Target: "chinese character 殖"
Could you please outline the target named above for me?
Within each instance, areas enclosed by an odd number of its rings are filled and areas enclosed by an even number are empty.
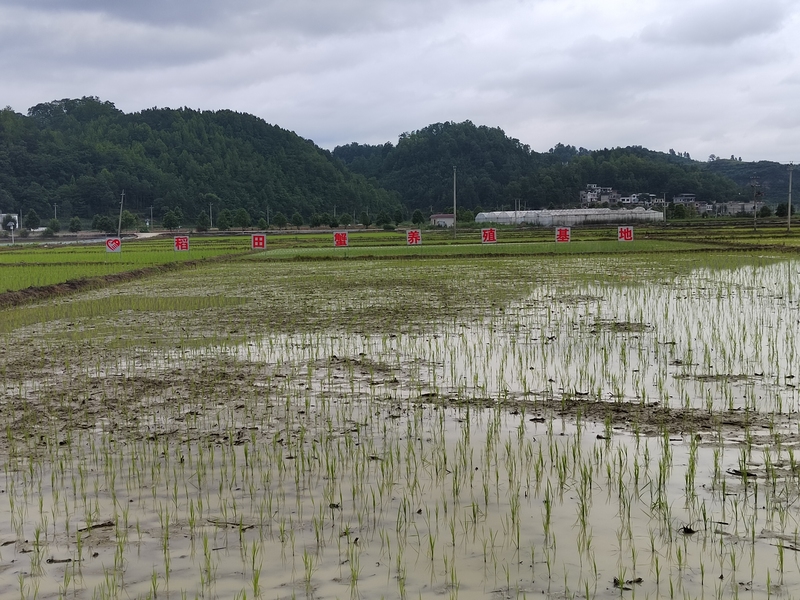
[[[482,237],[482,243],[493,243],[497,242],[496,229],[493,228],[481,229]]]

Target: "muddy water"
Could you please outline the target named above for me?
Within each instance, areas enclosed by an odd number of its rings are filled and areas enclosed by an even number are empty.
[[[451,409],[428,405],[378,407],[331,401],[310,405],[316,415],[299,414],[293,404],[265,408],[265,425],[249,431],[228,426],[216,435],[119,443],[111,435],[89,431],[74,440],[73,451],[56,467],[24,459],[6,473],[2,522],[3,596],[76,597],[252,597],[435,596],[464,597],[619,596],[614,579],[643,597],[727,597],[745,590],[759,596],[798,588],[796,474],[789,465],[789,446],[779,454],[751,439],[750,456],[742,458],[747,446],[736,440],[636,437],[598,423],[572,424],[494,409]]]
[[[517,299],[403,327],[318,328],[303,332],[270,332],[220,343],[220,336],[201,341],[216,324],[246,320],[249,304],[215,308],[213,314],[143,315],[142,321],[182,330],[177,345],[155,344],[125,328],[126,314],[110,325],[96,317],[33,326],[5,339],[3,398],[5,477],[0,494],[0,595],[7,597],[333,598],[340,597],[692,597],[789,597],[799,588],[796,437],[789,414],[796,409],[794,341],[799,321],[791,282],[798,263],[781,261],[736,269],[700,268],[676,277],[603,282],[600,278],[548,276]],[[96,338],[113,330],[114,344],[87,359],[73,339],[90,330]],[[40,342],[45,352],[25,358],[26,340]],[[147,293],[160,295],[170,285],[155,280]],[[355,299],[338,304],[345,316],[359,304]],[[61,333],[71,346],[46,341]]]

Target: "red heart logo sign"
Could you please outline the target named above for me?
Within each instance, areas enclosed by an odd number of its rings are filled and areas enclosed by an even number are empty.
[[[118,238],[108,238],[106,242],[107,251],[112,252],[118,252],[121,245],[121,240]]]

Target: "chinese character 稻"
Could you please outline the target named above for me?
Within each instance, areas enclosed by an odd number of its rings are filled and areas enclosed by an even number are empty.
[[[174,251],[189,251],[189,236],[176,236],[174,239]]]

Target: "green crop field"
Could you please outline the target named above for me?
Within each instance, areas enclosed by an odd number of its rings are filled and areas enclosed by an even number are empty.
[[[242,254],[250,251],[249,238],[237,237],[220,238],[197,238],[191,240],[189,252],[174,252],[172,238],[124,242],[122,253],[107,253],[104,245],[56,245],[46,246],[30,244],[20,244],[4,247],[0,252],[0,293],[37,286],[44,286],[70,281],[103,276],[177,262],[195,261],[217,256]]]
[[[741,225],[724,224],[712,227],[684,226],[654,227],[637,227],[635,240],[631,242],[616,242],[616,228],[609,227],[574,228],[571,244],[555,243],[552,229],[497,228],[498,244],[481,244],[480,228],[460,229],[456,236],[446,230],[423,230],[421,246],[407,246],[404,231],[350,231],[348,248],[333,248],[333,232],[272,232],[267,234],[267,250],[251,253],[249,234],[221,236],[191,236],[190,252],[174,252],[171,237],[125,242],[121,253],[107,253],[102,245],[17,244],[0,248],[0,293],[107,276],[162,265],[200,261],[216,257],[250,255],[253,260],[300,260],[366,258],[410,258],[593,254],[639,254],[696,251],[716,251],[733,248],[768,247],[778,250],[789,250],[800,246],[800,239],[778,226],[755,231]]]

